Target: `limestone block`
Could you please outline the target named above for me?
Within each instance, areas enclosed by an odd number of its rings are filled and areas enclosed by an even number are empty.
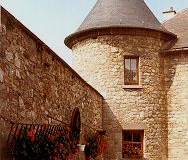
[[[118,52],[118,48],[114,47],[112,47],[111,50],[112,53],[117,53]]]
[[[0,82],[3,82],[4,78],[4,72],[0,67]]]

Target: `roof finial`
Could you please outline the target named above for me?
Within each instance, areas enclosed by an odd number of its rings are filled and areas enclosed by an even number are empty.
[[[176,15],[176,12],[173,7],[170,7],[170,9],[166,11],[163,12],[163,19],[164,21],[168,20],[172,18]]]

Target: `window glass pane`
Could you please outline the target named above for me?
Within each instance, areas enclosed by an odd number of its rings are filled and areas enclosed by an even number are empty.
[[[128,70],[126,71],[125,72],[125,80],[127,83],[131,81],[132,77],[131,79],[131,72],[132,71]]]
[[[131,63],[131,59],[125,59],[125,81],[126,83],[130,83],[132,78],[131,77],[131,66],[130,68]]]
[[[139,133],[134,133],[133,136],[133,142],[141,142],[141,134]]]
[[[132,143],[132,133],[128,131],[125,131],[124,134],[124,141],[131,141]]]
[[[136,59],[131,59],[131,70],[136,70]]]
[[[125,59],[125,68],[126,70],[130,70],[130,59]]]
[[[125,72],[125,79],[124,77],[125,84],[138,84],[139,75],[137,74],[139,74],[138,71],[138,59],[139,61],[138,57],[129,57],[131,58],[127,57],[126,59],[126,56],[124,60],[125,62],[125,69],[124,74]]]
[[[131,75],[132,77],[130,78],[134,81],[137,81],[137,77],[136,70],[133,70]]]

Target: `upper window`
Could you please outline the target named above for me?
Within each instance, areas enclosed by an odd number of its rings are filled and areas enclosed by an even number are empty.
[[[143,156],[143,144],[144,130],[123,130],[123,149],[122,154],[123,152],[123,158],[142,158]]]
[[[124,71],[125,69],[124,73],[124,77],[125,85],[138,85],[139,83],[139,70],[138,72],[139,66],[139,57],[129,57],[125,56],[124,63],[125,68]]]

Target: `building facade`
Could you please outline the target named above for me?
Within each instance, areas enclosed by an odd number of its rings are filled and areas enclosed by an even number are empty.
[[[72,116],[76,108],[80,110],[81,124],[96,129],[105,129],[108,137],[108,148],[103,158],[106,160],[143,159],[148,160],[188,160],[188,89],[187,85],[188,77],[188,31],[187,27],[188,23],[188,10],[186,9],[162,24],[155,17],[143,0],[98,0],[96,4],[76,32],[66,38],[65,43],[73,52],[73,60],[74,70],[70,67],[61,59],[47,46],[4,9],[0,7],[1,22],[0,25],[0,84],[0,150],[3,150],[8,136],[7,132],[11,126],[7,125],[7,119],[17,123],[44,124],[61,124],[62,121],[67,124],[71,124]],[[0,160],[4,156],[0,152]],[[73,159],[79,159],[78,156]]]
[[[76,32],[66,38],[65,43],[73,52],[73,62],[74,68],[84,79],[101,93],[104,97],[103,120],[103,127],[107,130],[107,134],[110,140],[109,147],[104,159],[110,160],[119,159],[130,159],[167,160],[183,160],[188,159],[187,154],[188,145],[187,132],[188,131],[187,124],[188,88],[186,85],[188,75],[187,71],[188,67],[187,51],[186,26],[188,15],[186,10],[163,24],[160,23],[149,9],[143,0],[136,0],[132,1],[126,0],[123,1],[119,0],[98,0],[96,4],[85,19]]]

